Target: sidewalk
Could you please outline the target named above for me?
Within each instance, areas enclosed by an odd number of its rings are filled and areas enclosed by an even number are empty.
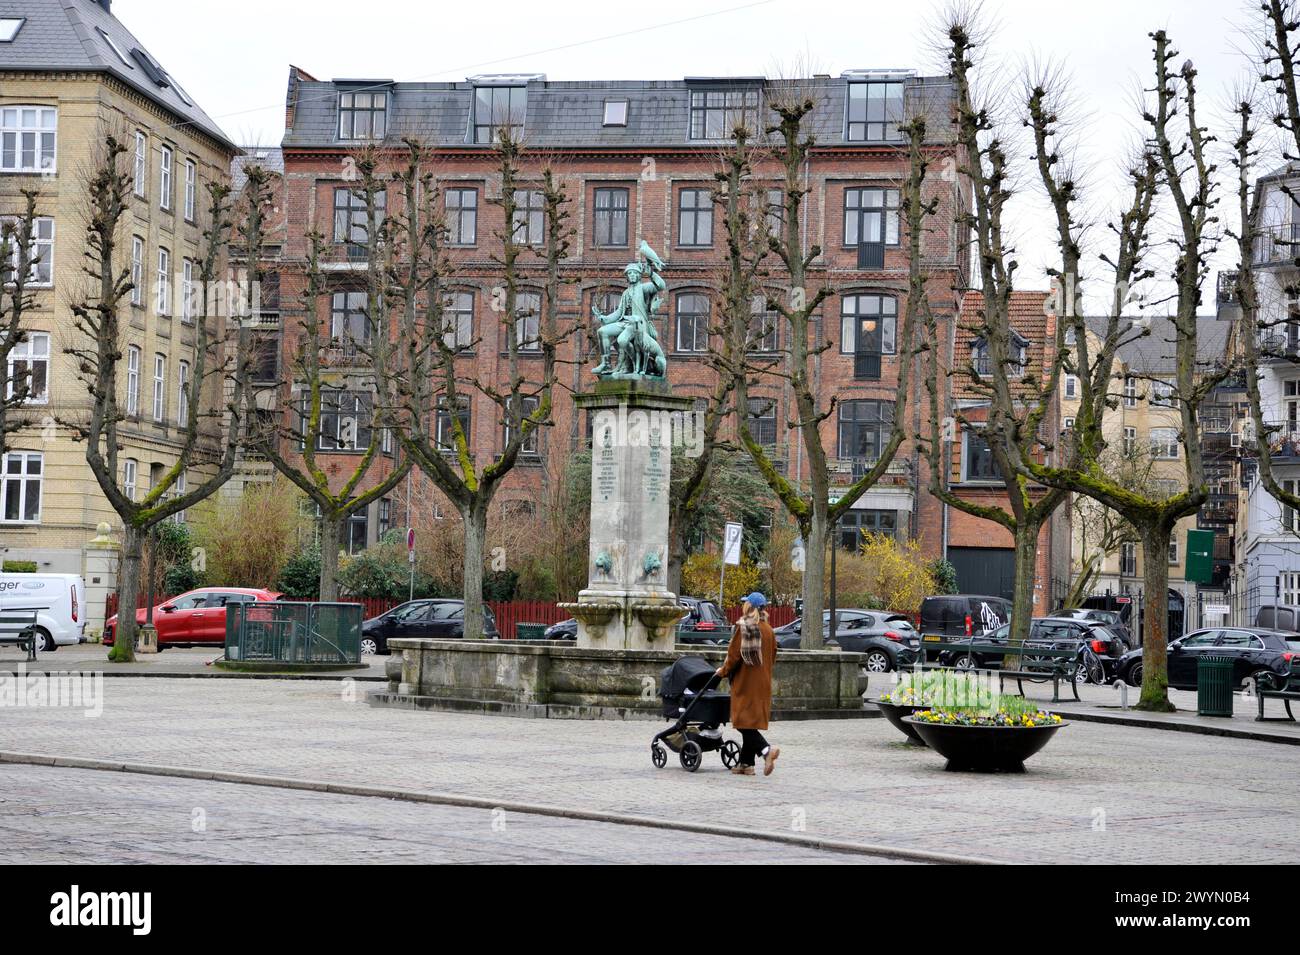
[[[1290,835],[1300,824],[1300,767],[1274,744],[1078,721],[1064,728],[1021,776],[947,773],[936,753],[903,744],[901,735],[882,719],[774,723],[768,737],[784,749],[776,773],[770,777],[732,777],[712,753],[693,775],[672,760],[660,771],[651,765],[648,740],[661,725],[639,721],[551,721],[371,708],[363,700],[365,689],[342,681],[153,680],[127,677],[104,682],[104,717],[95,721],[70,708],[9,709],[0,720],[0,751],[275,776],[347,787],[390,788],[477,800],[657,820],[681,820],[758,832],[1015,862],[1156,863],[1300,863],[1300,849]],[[0,765],[0,785],[19,800],[23,790],[5,783],[14,767]]]
[[[107,677],[131,676],[184,678],[205,677],[248,679],[272,679],[339,680],[343,675],[364,682],[382,682],[386,680],[384,668],[387,657],[367,655],[362,658],[367,668],[342,672],[269,674],[229,671],[213,666],[212,662],[225,655],[222,647],[185,648],[170,648],[155,654],[137,654],[136,662],[128,664],[108,663],[107,656],[111,648],[97,644],[87,643],[38,654],[38,660],[32,663],[12,645],[0,645],[0,673],[17,673],[21,664],[25,673],[78,672],[101,672]]]

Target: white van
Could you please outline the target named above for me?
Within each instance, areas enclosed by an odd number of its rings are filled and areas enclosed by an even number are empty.
[[[46,652],[54,650],[59,646],[74,645],[83,641],[86,620],[85,587],[83,578],[78,574],[0,573],[0,608],[6,610],[37,609],[37,650]]]

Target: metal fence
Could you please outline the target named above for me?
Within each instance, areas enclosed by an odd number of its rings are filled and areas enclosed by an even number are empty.
[[[227,606],[225,659],[235,661],[262,661],[299,664],[359,664],[362,615],[361,604],[275,601],[231,604]]]

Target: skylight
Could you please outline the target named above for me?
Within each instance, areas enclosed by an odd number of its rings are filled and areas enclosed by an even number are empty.
[[[118,44],[101,28],[96,28],[101,37],[127,68],[134,69],[134,65],[128,56]]]
[[[14,40],[22,26],[25,22],[25,18],[0,18],[0,42],[10,42]]]
[[[628,100],[607,100],[604,104],[604,113],[603,126],[627,126]]]

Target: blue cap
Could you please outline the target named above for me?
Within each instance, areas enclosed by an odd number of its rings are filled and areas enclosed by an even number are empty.
[[[759,592],[754,592],[741,599],[757,609],[765,606],[767,602],[765,596]]]

